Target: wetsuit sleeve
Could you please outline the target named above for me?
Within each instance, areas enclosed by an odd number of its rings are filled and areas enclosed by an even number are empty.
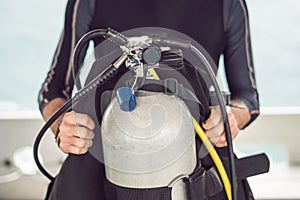
[[[259,112],[259,102],[257,89],[254,70],[250,36],[248,13],[245,1],[243,0],[234,0],[230,1],[224,1],[224,9],[223,7],[224,15],[224,27],[226,36],[226,40],[224,52],[224,60],[225,68],[229,89],[231,93],[231,98],[236,100],[240,100],[244,102],[247,106],[250,111],[251,117],[249,124],[258,116]]]
[[[57,47],[53,59],[52,64],[45,80],[39,92],[38,102],[40,111],[42,111],[46,104],[55,98],[59,97],[69,99],[71,95],[73,88],[74,81],[72,75],[72,55],[75,46],[78,41],[84,34],[90,30],[90,25],[93,17],[95,4],[95,0],[69,0],[66,7],[64,27]],[[83,60],[87,47],[87,45],[83,51],[81,60]]]

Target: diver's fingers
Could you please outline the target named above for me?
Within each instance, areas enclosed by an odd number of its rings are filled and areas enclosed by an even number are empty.
[[[86,152],[88,148],[92,146],[93,142],[92,139],[93,139],[95,135],[93,131],[85,127],[76,125],[75,124],[71,124],[66,121],[63,121],[59,127],[59,132],[60,130],[59,137],[59,146],[62,151],[66,153],[81,154]],[[70,146],[74,146],[75,147],[70,147]]]
[[[64,115],[63,120],[65,123],[72,124],[80,126],[83,126],[89,128],[91,130],[93,130],[95,128],[95,124],[93,120],[86,114],[78,113],[71,111],[73,112],[69,112]]]
[[[220,122],[213,127],[212,127],[209,129],[208,129],[205,131],[207,136],[209,137],[207,138],[215,138],[221,135],[224,131],[224,126],[222,120]]]
[[[81,154],[86,153],[89,147],[90,147],[93,145],[93,141],[91,140],[82,139],[77,137],[62,136],[60,139],[61,143],[60,141],[59,147],[63,150],[62,151],[66,153]]]
[[[220,136],[209,138],[212,143],[216,146],[219,147],[223,147],[225,144],[225,146],[227,145],[226,138],[224,133],[223,132]]]
[[[233,113],[229,112],[228,114],[228,118],[230,126],[231,133],[232,139],[233,141],[237,136],[238,134],[240,129],[238,128],[238,124],[236,119]],[[213,143],[218,147],[223,147],[227,146],[227,142],[225,132],[223,132],[219,137],[212,139],[210,138]]]
[[[88,148],[92,146],[93,142],[92,140],[79,138],[77,137],[73,137],[68,140],[70,146],[71,145],[75,146],[79,148],[84,148],[84,147]]]
[[[71,130],[75,133],[76,131],[77,136],[84,139],[93,139],[95,135],[93,131],[85,127],[79,126],[75,126],[77,125],[73,126],[73,130]]]
[[[63,121],[59,127],[60,135],[74,136],[79,137],[85,139],[93,139],[95,135],[93,131],[83,126],[75,125],[76,124],[71,124],[65,121]]]
[[[232,139],[235,139],[237,136],[240,130],[238,126],[238,124],[237,119],[236,119],[234,114],[232,112],[228,112],[228,118],[230,126],[232,137]]]
[[[207,130],[212,128],[219,124],[222,120],[219,108],[213,108],[212,107],[210,116],[206,121],[206,122],[202,124],[203,128]]]
[[[89,140],[84,139],[85,146],[86,148],[90,148],[93,144],[93,141],[88,139]]]
[[[76,136],[64,134],[60,134],[60,143],[62,143],[68,145],[72,145],[77,146],[81,148],[85,146],[88,147],[90,147],[92,143],[92,139],[81,138]]]
[[[70,153],[79,155],[80,154],[85,154],[88,150],[89,149],[85,147],[81,148],[75,146],[69,145],[67,146],[63,149],[62,150],[66,153]]]

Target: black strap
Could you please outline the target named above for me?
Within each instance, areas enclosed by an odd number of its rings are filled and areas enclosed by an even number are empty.
[[[206,171],[203,167],[199,167],[199,165],[189,177],[184,179],[184,181],[186,184],[187,194],[188,200],[202,200],[206,199],[207,196],[206,191],[206,185],[207,187],[206,180]]]
[[[223,184],[215,166],[211,167],[209,170],[205,170],[202,166],[197,166],[194,171],[189,177],[184,180],[187,186],[187,192],[189,200],[203,200],[213,196],[221,192],[223,188]],[[264,154],[255,155],[235,160],[236,164],[237,175],[237,179],[240,181],[244,180],[248,177],[268,172],[269,170],[269,162],[268,157]],[[228,172],[228,162],[224,162],[225,167]]]
[[[255,155],[242,158],[238,159],[236,159],[236,163],[237,175],[238,180],[242,180],[247,178],[253,176],[265,173],[267,173],[269,170],[270,163],[268,157],[266,156],[267,155],[263,153],[261,154]]]
[[[192,91],[195,90],[186,86],[181,83],[178,82],[174,79],[165,79],[163,80],[145,80],[144,85],[139,89],[144,90],[156,92],[162,92],[166,94],[175,95],[185,102],[185,103],[189,109],[194,118],[201,123],[205,121],[209,116],[210,115],[210,111],[209,106],[205,102],[209,101],[207,96],[203,93],[204,94],[198,94],[201,92],[196,93]]]
[[[188,200],[204,200],[222,191],[223,187],[222,182],[219,176],[215,167],[211,167],[210,169],[206,171],[203,167],[197,167],[194,171],[189,177],[184,179],[185,184],[186,182]]]
[[[162,92],[166,94],[175,95],[185,100],[187,100],[192,101],[196,103],[200,103],[200,102],[192,91],[184,86],[182,85],[184,84],[179,83],[174,79],[167,79],[163,80],[146,80],[144,84],[141,89],[156,92]]]

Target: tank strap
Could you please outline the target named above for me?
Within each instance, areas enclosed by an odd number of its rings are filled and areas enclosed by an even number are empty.
[[[192,91],[184,86],[183,84],[179,83],[174,79],[168,79],[164,80],[146,80],[144,84],[141,89],[144,90],[155,92],[162,92],[166,94],[173,95],[175,95],[185,100],[188,100],[197,103],[199,103],[199,101]]]
[[[223,190],[223,185],[220,178],[215,166],[211,167],[209,170],[205,170],[202,166],[198,166],[190,176],[182,178],[187,186],[187,194],[189,200],[202,200],[206,199],[215,195]],[[237,180],[244,180],[249,177],[269,172],[269,162],[268,157],[264,154],[255,155],[235,160],[237,173]],[[228,170],[228,163],[224,161],[225,168]]]
[[[199,167],[195,169],[195,171],[188,177],[183,179],[186,184],[188,200],[204,200],[222,191],[223,187],[221,180],[219,176],[215,167],[211,167],[209,170],[205,170],[203,167]]]
[[[236,160],[237,178],[238,180],[242,180],[247,178],[253,176],[261,174],[266,173],[269,171],[270,163],[268,158],[266,154],[264,153],[260,154],[259,154],[242,158]]]

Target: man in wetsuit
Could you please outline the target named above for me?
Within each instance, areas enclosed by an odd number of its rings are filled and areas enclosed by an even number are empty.
[[[61,107],[71,95],[74,83],[71,73],[71,56],[77,42],[84,34],[93,29],[110,27],[120,32],[138,27],[161,27],[175,30],[185,34],[194,39],[208,51],[214,62],[218,65],[220,56],[224,55],[225,68],[229,89],[231,93],[231,104],[235,105],[228,114],[233,139],[238,135],[239,131],[251,123],[259,115],[259,105],[253,65],[248,16],[245,0],[228,0],[224,1],[212,0],[191,0],[187,1],[179,0],[171,2],[156,0],[143,1],[135,0],[124,1],[118,0],[103,1],[89,0],[69,0],[66,9],[64,28],[53,59],[52,65],[39,94],[39,102],[40,110],[45,120],[49,119],[53,113]],[[51,128],[56,135],[56,138],[59,131],[59,148],[64,152],[69,154],[59,174],[56,178],[49,199],[105,199],[104,185],[105,174],[103,165],[88,152],[93,143],[95,122],[86,114],[69,112],[53,124]],[[209,138],[213,141],[221,153],[227,146],[223,127],[218,117],[214,117],[217,113],[212,109],[211,115],[203,125]],[[248,187],[246,181],[239,183],[239,190],[238,199],[249,199],[251,192]],[[224,192],[212,199],[225,199]],[[101,42],[96,39],[95,46]],[[236,107],[245,107],[242,110]],[[206,165],[211,166],[212,162]]]

